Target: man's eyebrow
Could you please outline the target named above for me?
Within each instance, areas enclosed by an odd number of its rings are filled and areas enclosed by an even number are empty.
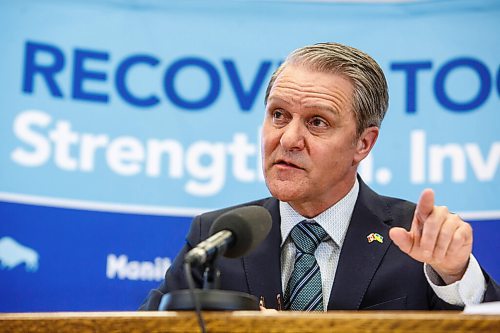
[[[320,110],[328,112],[333,114],[337,117],[340,113],[338,109],[330,105],[319,103],[310,103],[312,104],[307,104],[303,106],[305,109]],[[276,95],[272,96],[270,96],[267,101],[267,105],[281,104],[285,104],[288,105],[292,104],[289,100]]]
[[[288,100],[275,95],[274,96],[270,96],[267,101],[268,104],[275,103],[280,103],[291,104]]]
[[[304,108],[307,109],[321,110],[332,113],[335,115],[338,115],[339,113],[338,109],[333,107],[329,105],[321,104],[307,104],[309,105],[304,105]]]

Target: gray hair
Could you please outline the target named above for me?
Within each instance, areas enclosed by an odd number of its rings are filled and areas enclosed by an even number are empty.
[[[276,79],[286,66],[291,64],[304,66],[309,69],[316,71],[341,75],[350,81],[353,85],[353,97],[352,106],[356,121],[358,138],[366,128],[373,126],[380,127],[388,107],[388,89],[386,80],[383,72],[379,65],[367,54],[355,48],[337,43],[320,43],[314,45],[306,46],[293,51],[272,75],[266,91],[265,102],[266,106],[270,91]]]

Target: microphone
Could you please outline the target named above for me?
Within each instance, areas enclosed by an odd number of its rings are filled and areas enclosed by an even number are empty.
[[[218,280],[220,273],[215,266],[215,260],[220,254],[230,258],[236,258],[244,255],[252,250],[263,241],[270,231],[272,224],[271,214],[264,208],[260,206],[245,206],[228,211],[216,218],[209,231],[210,237],[200,243],[186,254],[184,258],[184,265],[186,278],[189,289],[185,290],[176,290],[164,295],[161,300],[159,310],[195,310],[201,323],[201,309],[208,310],[259,310],[259,300],[254,296],[245,293],[226,290],[218,290]],[[196,289],[191,272],[192,264],[205,265],[203,289]]]
[[[200,265],[212,260],[220,255],[230,258],[236,258],[242,256],[253,249],[264,240],[271,228],[272,220],[270,213],[264,208],[260,206],[245,206],[228,211],[218,217],[214,222],[209,232],[210,237],[200,243],[186,254],[184,258],[184,263]]]

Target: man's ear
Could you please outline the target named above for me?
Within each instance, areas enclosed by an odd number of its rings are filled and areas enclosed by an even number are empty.
[[[357,164],[363,160],[369,153],[373,147],[378,137],[379,132],[379,128],[375,126],[372,126],[365,129],[357,140],[356,143],[356,151],[353,162],[355,164]]]

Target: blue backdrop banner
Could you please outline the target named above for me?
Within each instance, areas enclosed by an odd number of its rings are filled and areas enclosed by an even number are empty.
[[[285,1],[100,1],[0,1],[0,42],[3,50],[0,67],[0,203],[0,311],[107,310],[132,310],[138,307],[150,288],[156,287],[182,243],[191,218],[198,213],[269,195],[261,174],[259,137],[265,88],[272,73],[291,50],[304,45],[324,41],[336,41],[362,49],[374,57],[386,72],[390,91],[390,107],[376,147],[359,169],[364,180],[380,193],[416,201],[424,187],[434,187],[438,204],[447,206],[472,223],[475,230],[474,253],[498,281],[500,275],[498,236],[500,232],[500,153],[499,122],[500,71],[499,58],[500,2],[492,0],[422,1],[380,4]]]

